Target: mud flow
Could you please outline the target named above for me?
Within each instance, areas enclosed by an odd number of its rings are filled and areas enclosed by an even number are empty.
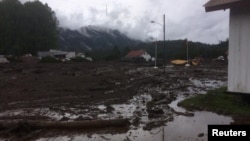
[[[162,68],[156,69],[151,66],[126,63],[103,62],[91,63],[87,62],[85,63],[27,64],[22,63],[12,64],[5,64],[0,66],[0,140],[25,140],[48,141],[62,140],[63,141],[94,140],[92,141],[101,140],[114,141],[119,140],[124,141],[177,140],[206,140],[206,126],[209,124],[231,124],[233,118],[208,112],[190,112],[176,105],[178,102],[188,97],[205,93],[209,90],[218,87],[226,86],[227,80],[227,66],[224,64],[208,64],[187,67],[181,66],[166,66],[164,73]]]

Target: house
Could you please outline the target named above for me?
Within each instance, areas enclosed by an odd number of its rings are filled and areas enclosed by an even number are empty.
[[[137,50],[131,51],[125,56],[124,60],[129,61],[151,61],[153,59],[150,54],[146,52],[147,51],[140,49],[142,50]]]
[[[227,87],[228,92],[237,93],[250,94],[250,74],[249,76],[250,68],[250,32],[250,0],[210,0],[204,5],[206,13],[207,12],[221,10],[230,9],[229,32],[229,40],[228,63],[228,89]]]
[[[64,59],[69,60],[70,58],[74,58],[76,55],[76,53],[74,52],[69,52],[58,50],[51,50],[49,51],[42,51],[38,52],[38,57],[42,58],[43,57],[51,56],[59,59],[60,60],[66,60]]]

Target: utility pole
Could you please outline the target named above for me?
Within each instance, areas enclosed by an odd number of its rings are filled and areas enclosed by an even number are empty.
[[[189,67],[190,66],[189,61],[188,50],[189,52],[188,47],[188,39],[186,39],[186,46],[187,50],[186,48],[187,52],[187,64],[184,66]]]
[[[154,68],[158,69],[156,68],[158,68],[157,65],[157,39],[155,42],[155,64]]]
[[[164,69],[164,73],[165,73],[165,69],[166,65],[165,67],[166,63],[166,52],[165,39],[165,13],[163,16],[163,32],[164,46],[164,66],[163,64]]]
[[[163,16],[163,23],[164,24],[153,21],[151,21],[151,23],[155,23],[161,25],[163,28],[163,52],[164,56],[163,61],[163,72],[165,73],[166,57],[166,53],[165,40],[165,13]]]

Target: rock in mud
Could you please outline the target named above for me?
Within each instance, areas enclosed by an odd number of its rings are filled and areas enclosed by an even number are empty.
[[[59,120],[62,121],[68,121],[70,119],[66,117],[63,117]]]
[[[106,111],[109,113],[111,113],[115,110],[111,105],[107,105],[106,107]]]
[[[205,136],[204,135],[204,133],[200,133],[196,136],[201,137]]]
[[[152,101],[154,101],[154,102],[162,100],[166,98],[166,95],[162,94],[158,94],[156,95],[152,95],[153,99]]]
[[[135,126],[136,127],[137,127],[141,124],[140,123],[141,118],[137,117],[136,117],[132,120],[131,124]]]
[[[147,110],[148,114],[148,117],[151,118],[157,118],[161,116],[163,113],[164,115],[164,113],[163,109],[157,108],[151,108],[153,109],[149,109]]]
[[[156,127],[164,126],[165,125],[165,121],[154,121],[147,123],[143,128],[143,130],[150,130]]]

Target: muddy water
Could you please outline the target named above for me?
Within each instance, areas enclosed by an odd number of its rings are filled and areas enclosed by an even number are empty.
[[[64,136],[49,138],[41,138],[36,141],[119,141],[157,141],[207,141],[207,125],[212,124],[229,124],[233,121],[231,117],[224,116],[220,115],[210,112],[206,112],[202,111],[203,112],[194,112],[194,116],[185,116],[176,114],[173,121],[166,123],[166,125],[158,128],[156,128],[150,131],[146,131],[141,128],[137,129],[131,130],[124,134],[102,134],[82,135],[68,136]],[[169,106],[178,112],[186,112],[186,110],[182,108],[177,106],[177,103],[184,99],[184,96],[179,96],[176,100],[169,104]]]
[[[160,127],[154,128],[150,131],[146,130],[143,130],[143,128],[151,119],[148,118],[147,108],[146,104],[152,100],[151,92],[156,91],[163,94],[168,95],[169,93],[157,88],[152,88],[147,91],[137,95],[126,103],[120,104],[111,105],[111,110],[112,111],[108,112],[108,105],[95,105],[91,107],[88,111],[80,115],[83,117],[88,116],[91,118],[91,115],[87,115],[89,110],[94,112],[98,118],[103,119],[124,118],[133,119],[136,114],[140,115],[140,125],[136,127],[131,126],[131,128],[127,133],[119,134],[80,134],[62,135],[55,137],[43,137],[36,140],[39,141],[153,141],[188,141],[186,140],[195,141],[207,141],[207,125],[212,124],[229,124],[234,121],[231,119],[233,118],[220,115],[210,112],[194,112],[192,116],[185,116],[179,113],[184,113],[188,112],[183,108],[178,106],[176,104],[186,98],[186,92],[191,96],[203,92],[205,93],[208,89],[224,86],[226,82],[206,79],[195,79],[189,78],[189,85],[186,90],[180,89],[173,92],[178,95],[176,100],[172,101],[169,105],[175,112],[172,113],[168,108],[163,106],[164,112],[166,114],[173,114],[173,121],[164,122],[166,123]],[[44,109],[25,109],[9,111],[0,114],[0,116],[23,115],[34,115],[38,114],[49,117],[52,119],[59,120],[63,117],[67,117],[68,119],[72,120],[76,119],[79,115],[77,111],[81,109],[70,109],[77,113],[59,113],[46,108]],[[162,120],[161,118],[155,120]],[[63,106],[62,109],[66,109]]]
[[[197,140],[206,141],[207,139],[207,125],[212,124],[229,124],[234,121],[231,117],[215,114],[216,113],[201,111],[203,112],[196,112],[195,111],[194,116],[190,117],[186,116],[178,115],[175,116],[174,121],[168,123],[164,128],[165,137],[165,141],[169,141],[173,140],[180,141],[185,141],[189,140],[192,141]],[[183,100],[184,98],[185,97],[181,96],[176,99],[178,100],[173,101],[170,105],[175,111],[182,112],[186,112],[186,110],[182,108],[177,106],[177,103]],[[198,137],[199,134],[202,137]]]
[[[139,128],[131,128],[127,133],[121,134],[98,134],[84,135],[86,134],[78,135],[64,136],[48,138],[41,138],[36,141],[189,141],[207,141],[207,125],[212,124],[230,124],[234,120],[230,117],[216,114],[211,112],[199,111],[193,113],[193,116],[185,116],[178,113],[183,113],[187,112],[184,108],[177,106],[179,102],[186,98],[181,91],[178,91],[179,94],[176,100],[172,101],[169,105],[177,114],[173,114],[173,121],[166,122],[163,126],[149,130],[143,130],[143,125],[140,125]],[[125,104],[112,105],[114,108],[113,114],[109,115],[105,114],[99,116],[103,118],[107,117],[106,118],[115,116],[115,117],[119,116],[131,118],[133,116],[133,112],[138,110],[141,111],[146,108],[143,102],[144,101],[148,102],[152,100],[152,98],[148,93],[143,95],[139,95],[133,98],[129,103]],[[220,81],[202,80],[190,79],[190,83],[194,86],[187,88],[187,93],[193,94],[204,91],[204,93],[209,89],[224,86],[226,82]],[[142,122],[148,122],[147,113],[142,113],[143,116],[141,118]],[[97,107],[101,110],[105,110],[107,108],[103,105]]]

